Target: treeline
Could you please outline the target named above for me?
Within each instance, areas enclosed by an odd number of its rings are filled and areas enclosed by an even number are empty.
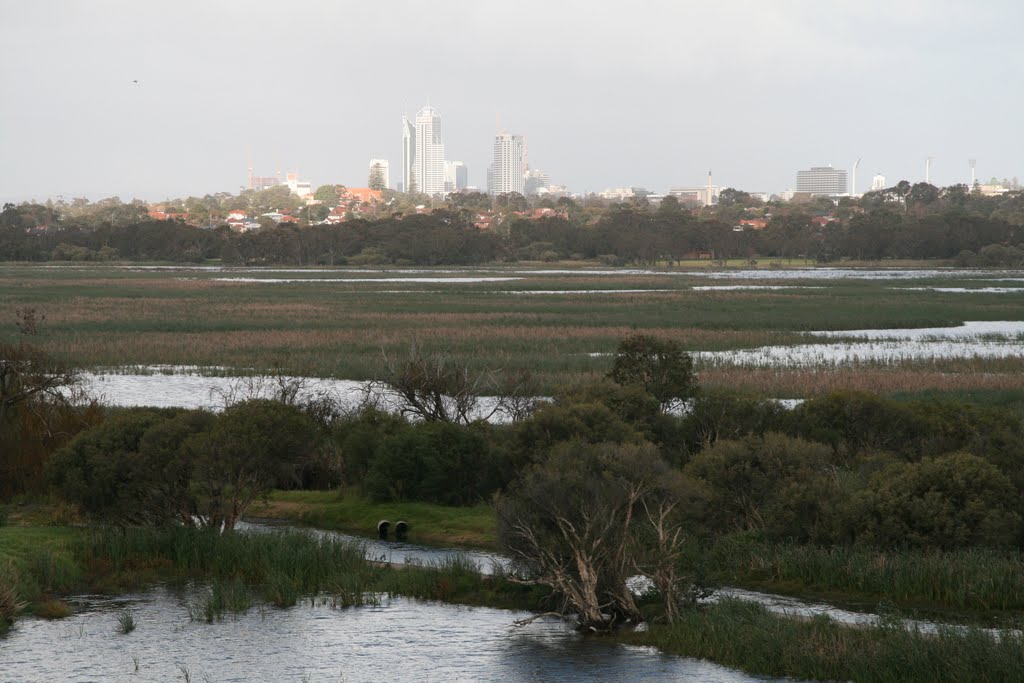
[[[1024,192],[1014,192],[998,197],[983,197],[960,185],[947,188],[902,183],[896,187],[835,203],[821,198],[803,203],[763,203],[742,192],[726,189],[718,206],[690,210],[670,196],[654,207],[644,200],[614,204],[595,200],[545,199],[529,207],[525,201],[495,201],[489,230],[475,227],[481,209],[470,196],[455,195],[442,207],[425,214],[397,211],[376,219],[356,218],[341,224],[281,224],[239,234],[225,226],[197,228],[178,221],[152,221],[145,218],[144,206],[116,204],[97,214],[63,214],[57,209],[36,204],[7,205],[0,215],[0,259],[12,261],[149,260],[198,263],[219,259],[228,265],[464,265],[525,260],[601,260],[610,264],[650,264],[694,258],[799,259],[829,262],[841,259],[954,259],[963,266],[1024,266]],[[520,216],[532,208],[554,208],[559,213],[539,218]]]
[[[682,415],[668,411],[658,386],[640,378],[653,376],[642,368],[635,373],[566,390],[509,424],[412,419],[370,407],[342,416],[322,399],[303,403],[292,394],[241,401],[216,414],[204,411],[139,409],[83,410],[41,392],[4,414],[4,497],[53,489],[91,518],[122,524],[192,524],[199,518],[216,525],[232,525],[251,502],[273,488],[342,488],[378,501],[422,501],[455,506],[476,504],[515,489],[523,479],[557,461],[561,477],[579,482],[591,454],[605,448],[610,463],[621,459],[665,470],[658,480],[673,479],[674,514],[687,533],[708,538],[746,530],[770,539],[825,545],[859,544],[882,548],[1021,547],[1024,542],[1024,429],[1020,416],[1005,409],[951,401],[898,402],[867,394],[841,393],[810,400],[789,411],[775,402],[713,392],[697,392]],[[47,429],[32,426],[45,419],[62,426],[64,437],[55,442]]]

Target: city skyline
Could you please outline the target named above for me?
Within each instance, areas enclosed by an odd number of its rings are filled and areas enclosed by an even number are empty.
[[[472,185],[484,187],[484,170],[492,162],[495,117],[530,139],[531,161],[577,194],[630,185],[655,189],[700,184],[709,167],[725,185],[776,193],[792,187],[796,170],[829,165],[850,170],[859,158],[864,180],[879,172],[891,180],[924,180],[926,158],[934,185],[970,182],[968,159],[976,159],[978,178],[1023,176],[1024,140],[1012,134],[1024,97],[1015,84],[1024,62],[1013,28],[1024,15],[1020,4],[995,0],[980,7],[951,2],[864,3],[841,7],[799,0],[780,5],[735,1],[714,6],[642,0],[630,14],[586,12],[575,1],[553,6],[529,0],[510,13],[481,2],[470,9],[442,0],[425,19],[402,0],[385,7],[342,8],[313,0],[300,0],[286,13],[275,3],[252,1],[242,13],[231,3],[182,2],[173,14],[141,3],[107,0],[84,3],[55,0],[47,3],[10,3],[0,33],[10,55],[0,70],[0,82],[16,104],[0,111],[0,197],[4,201],[81,196],[156,199],[238,189],[249,158],[264,177],[279,169],[296,169],[315,182],[364,183],[368,158],[388,158],[401,178],[401,149],[395,144],[394,115],[413,102],[434,102],[445,115],[445,145],[470,168]],[[539,77],[496,80],[500,64],[514,47],[518,72]],[[359,87],[332,87],[340,72],[359,75]],[[432,54],[429,68],[407,68],[422,54]]]

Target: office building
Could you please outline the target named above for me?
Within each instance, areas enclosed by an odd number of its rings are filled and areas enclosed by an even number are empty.
[[[500,133],[495,137],[493,157],[492,194],[500,194],[512,192],[523,194],[526,171],[526,144],[523,136],[504,133]]]
[[[878,191],[886,189],[886,180],[884,175],[880,174],[876,174],[872,179],[871,190],[874,191]]]
[[[847,171],[828,166],[826,167],[812,167],[811,169],[798,172],[796,192],[829,196],[846,195],[848,192]]]

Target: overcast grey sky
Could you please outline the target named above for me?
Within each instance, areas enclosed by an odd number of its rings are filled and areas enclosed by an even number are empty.
[[[672,185],[700,185],[713,168],[716,183],[752,190],[777,191],[793,186],[797,169],[828,164],[849,169],[859,156],[858,188],[864,189],[878,170],[890,181],[923,179],[925,157],[934,155],[932,182],[945,185],[969,179],[968,158],[976,157],[979,177],[1024,175],[1024,50],[1020,36],[1024,10],[1021,0],[860,0],[841,4],[828,0],[631,0],[409,1],[245,0],[0,0],[0,200],[80,196],[154,199],[240,189],[250,154],[258,175],[293,169],[315,184],[365,185],[370,157],[389,158],[394,182],[400,160],[400,118],[429,102],[441,112],[447,157],[466,161],[473,185],[483,186],[498,114],[505,130],[526,135],[531,165],[578,192],[636,184],[660,191]]]

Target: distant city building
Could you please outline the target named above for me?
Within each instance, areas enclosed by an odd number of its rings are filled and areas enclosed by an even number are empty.
[[[873,176],[871,187],[871,191],[878,191],[886,189],[886,180],[885,176],[880,173]]]
[[[445,161],[445,191],[449,193],[459,191],[468,187],[468,171],[465,165],[462,161]]]
[[[280,179],[275,176],[254,176],[251,165],[248,169],[247,188],[256,191],[261,191],[276,186],[280,184]]]
[[[414,130],[414,142],[411,177],[406,180],[406,188],[416,187],[417,191],[430,196],[445,194],[445,164],[440,115],[435,109],[428,105],[420,110],[416,116]]]
[[[710,185],[685,187],[678,186],[669,188],[667,195],[676,197],[679,202],[683,204],[697,206],[707,206],[717,203],[720,190],[718,185]]]
[[[292,193],[302,198],[312,195],[313,192],[310,181],[301,181],[296,172],[287,172],[285,183],[289,188]]]
[[[796,192],[830,196],[844,195],[848,193],[847,171],[828,166],[826,167],[813,167],[808,170],[798,172]]]
[[[618,201],[634,198],[634,188],[620,188],[606,189],[601,192],[597,193],[600,198],[611,200],[620,200]]]
[[[486,171],[486,192],[489,194],[494,194],[493,187],[494,189],[494,167],[493,163],[489,165]]]
[[[523,136],[506,133],[499,133],[495,138],[493,152],[493,162],[492,195],[514,192],[524,194],[524,180],[526,172],[526,144]]]
[[[386,159],[371,159],[369,163],[369,178],[373,179],[378,172],[384,189],[390,188],[390,180],[389,161]]]
[[[528,196],[535,196],[541,194],[545,194],[550,190],[551,184],[549,176],[541,170],[533,169],[527,172],[524,182],[524,194]]]

